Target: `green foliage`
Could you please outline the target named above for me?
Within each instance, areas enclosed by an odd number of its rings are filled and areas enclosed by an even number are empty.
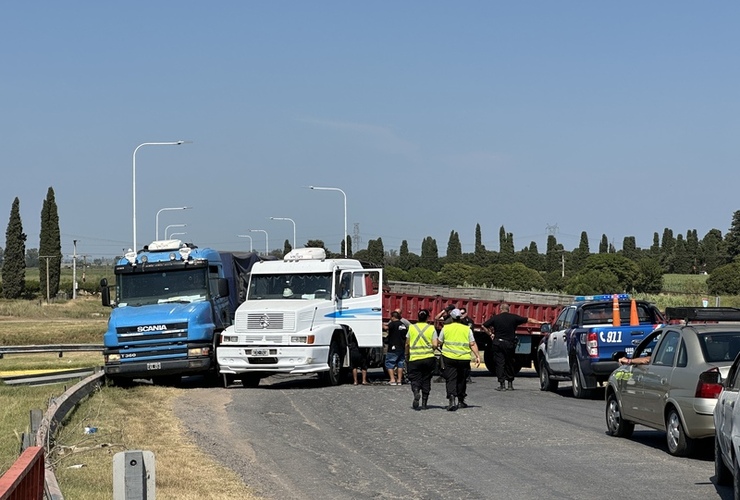
[[[439,255],[436,240],[429,236],[422,241],[421,250],[421,260],[420,265],[424,268],[435,272],[440,269]]]
[[[62,256],[58,212],[53,188],[49,187],[41,210],[39,256],[43,265],[40,266],[39,273],[39,278],[41,289],[48,291],[50,296],[55,296],[59,290],[59,286]],[[47,287],[47,276],[49,282]]]
[[[726,250],[730,261],[736,258],[734,257],[740,256],[740,210],[734,212],[730,229],[725,236]]]
[[[399,267],[391,266],[384,266],[384,276],[386,280],[393,281],[410,281],[408,278],[408,273]]]
[[[26,235],[23,231],[19,207],[19,199],[16,197],[13,202],[11,209],[8,225],[6,231],[6,246],[4,254],[4,259],[2,268],[3,296],[8,299],[16,299],[24,296],[25,284],[25,247]]]
[[[462,255],[462,248],[458,232],[452,230],[448,242],[447,251],[446,255],[447,263],[456,263],[461,261]]]
[[[663,277],[662,268],[658,260],[651,258],[643,258],[638,263],[639,275],[634,287],[635,291],[639,293],[660,293],[663,288]]]
[[[707,286],[710,293],[715,295],[728,294],[736,295],[740,294],[740,262],[735,262],[722,266],[716,269],[707,280]]]
[[[475,267],[473,266],[461,263],[448,263],[443,265],[437,276],[437,283],[439,284],[451,286],[462,286],[467,283],[473,283],[474,273]]]
[[[598,293],[607,293],[628,292],[634,289],[640,273],[638,266],[634,262],[618,254],[608,253],[591,255],[586,261],[582,270],[574,277],[571,280],[577,279],[581,283],[586,282],[582,276],[590,271],[598,271],[611,274],[617,277],[617,289],[607,290]],[[604,286],[608,283],[611,284],[610,280],[605,277],[598,277],[592,286],[599,287]]]
[[[613,293],[624,291],[620,284],[617,276],[612,272],[607,269],[589,269],[581,272],[567,282],[565,289],[568,294],[577,295],[587,295]],[[601,255],[613,255],[611,254],[598,254]]]
[[[419,283],[436,284],[437,280],[437,275],[435,272],[425,268],[420,267],[416,267],[411,269],[407,273],[407,277],[409,282]]]

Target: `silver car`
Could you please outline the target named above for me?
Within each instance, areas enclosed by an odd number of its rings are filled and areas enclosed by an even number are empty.
[[[691,454],[695,440],[714,437],[715,427],[713,414],[722,386],[722,382],[727,376],[733,361],[740,350],[740,323],[722,323],[721,321],[740,321],[740,310],[725,308],[666,308],[668,320],[681,320],[681,324],[670,324],[659,327],[645,338],[634,351],[632,359],[640,358],[645,364],[629,364],[621,366],[611,374],[606,391],[606,421],[608,434],[628,438],[633,432],[636,423],[655,429],[666,431],[668,452],[678,457]]]
[[[740,393],[740,354],[735,359],[723,384],[723,388],[714,411],[714,421],[716,430],[714,447],[715,455],[715,477],[717,484],[728,484],[732,482],[734,487],[734,499],[740,499],[740,460],[737,455],[740,451],[740,404],[737,404]]]

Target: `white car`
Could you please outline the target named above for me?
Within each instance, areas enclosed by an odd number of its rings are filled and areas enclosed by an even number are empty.
[[[735,358],[727,377],[724,382],[723,387],[714,410],[715,438],[715,477],[717,484],[724,485],[733,483],[734,499],[740,500],[740,460],[738,456],[740,452],[740,405],[738,401],[740,394],[740,353]]]

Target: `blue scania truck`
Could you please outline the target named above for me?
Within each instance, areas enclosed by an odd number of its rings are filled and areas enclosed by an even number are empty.
[[[215,354],[220,332],[233,324],[236,309],[245,297],[249,271],[252,265],[261,259],[255,253],[221,252],[184,243],[180,240],[154,241],[139,252],[128,252],[115,266],[115,300],[111,300],[111,288],[106,279],[101,280],[102,305],[113,307],[104,337],[105,373],[109,380],[120,385],[127,385],[134,379],[151,379],[156,384],[171,385],[178,383],[183,375],[197,374],[214,375],[218,373]]]

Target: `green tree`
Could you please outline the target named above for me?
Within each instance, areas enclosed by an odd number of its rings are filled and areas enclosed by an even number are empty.
[[[740,210],[734,212],[730,229],[725,235],[726,251],[730,261],[734,261],[736,257],[740,255]]]
[[[367,252],[368,250],[368,260],[374,265],[383,266],[384,260],[384,249],[382,239],[378,237],[377,241],[372,239],[368,241]]]
[[[574,295],[588,295],[612,293],[615,290],[620,289],[619,279],[615,274],[608,270],[589,269],[582,272],[570,279],[565,288],[568,293]]]
[[[43,261],[43,265],[39,266],[39,278],[40,288],[42,291],[47,290],[50,296],[56,296],[59,290],[59,284],[60,280],[62,255],[58,211],[53,188],[49,186],[46,198],[43,203],[41,213],[39,244],[39,255]],[[49,280],[48,287],[46,282],[47,276]]]
[[[415,267],[408,271],[407,274],[408,280],[415,283],[436,284],[437,277],[437,273],[426,268],[419,267]]]
[[[456,231],[452,230],[448,241],[446,257],[446,263],[456,263],[461,261],[462,257],[462,249],[460,240],[459,235]]]
[[[579,246],[570,254],[570,263],[568,268],[574,272],[578,272],[590,254],[590,251],[587,233],[587,231],[581,232]]]
[[[292,252],[292,247],[290,242],[287,238],[284,242],[283,255],[287,255],[291,250]]]
[[[351,258],[353,256],[352,247],[352,242],[351,235],[347,235],[347,241],[348,247],[346,252],[347,258]],[[345,244],[344,240],[343,240],[340,245],[340,252],[343,257],[345,254],[344,250]]]
[[[699,251],[701,267],[700,271],[704,271],[711,273],[718,267],[722,265],[726,262],[726,255],[724,249],[724,243],[721,231],[717,229],[711,229],[704,237],[700,243]]]
[[[476,268],[472,266],[460,263],[445,263],[437,274],[436,283],[449,286],[461,286],[471,283],[473,274]]]
[[[420,263],[421,267],[428,269],[436,273],[440,268],[438,249],[436,240],[429,236],[422,241],[421,252],[421,261]]]
[[[609,248],[609,244],[607,236],[603,233],[602,235],[599,246],[599,254],[603,254],[608,253]]]
[[[550,272],[561,269],[562,250],[563,250],[562,245],[558,244],[555,235],[548,235],[547,242],[547,247],[545,259],[545,271]]]
[[[693,274],[698,274],[700,265],[699,250],[699,241],[696,229],[687,231],[686,240],[686,247],[687,259],[690,265],[690,272]]]
[[[692,265],[688,255],[686,242],[682,234],[679,234],[676,239],[672,254],[669,263],[669,271],[673,273],[682,274],[686,274],[690,273]]]
[[[16,299],[21,297],[25,291],[25,244],[27,236],[23,231],[19,208],[19,200],[16,196],[12,204],[8,225],[6,231],[6,244],[2,269],[2,290],[3,296],[7,299]]]
[[[26,268],[36,268],[40,267],[39,250],[35,248],[26,250],[26,259],[25,257]],[[44,269],[45,271],[45,266]]]
[[[740,295],[740,261],[736,261],[723,266],[717,267],[707,280],[707,288],[709,293],[713,295]]]
[[[653,242],[649,250],[649,257],[659,261],[660,257],[660,243],[659,234],[655,231],[653,237]]]
[[[627,258],[633,261],[637,261],[640,255],[640,251],[636,244],[636,238],[633,236],[626,236],[623,240],[622,255]]]
[[[612,290],[602,290],[597,293],[615,293],[632,291],[637,283],[639,274],[639,269],[637,264],[621,255],[617,254],[608,253],[606,254],[596,254],[592,255],[587,259],[582,271],[577,274],[569,283],[568,290],[572,290],[570,284],[578,282],[586,282],[583,277],[590,271],[596,271],[610,273],[617,277],[617,288]],[[595,285],[605,281],[601,278],[592,284]]]
[[[675,239],[673,235],[673,231],[668,228],[664,228],[661,243],[660,261],[663,268],[665,272],[668,272],[673,253],[673,251],[675,244]]]
[[[654,258],[644,258],[637,261],[639,273],[634,288],[636,292],[640,293],[657,294],[661,292],[663,288],[663,269],[658,260]]]

